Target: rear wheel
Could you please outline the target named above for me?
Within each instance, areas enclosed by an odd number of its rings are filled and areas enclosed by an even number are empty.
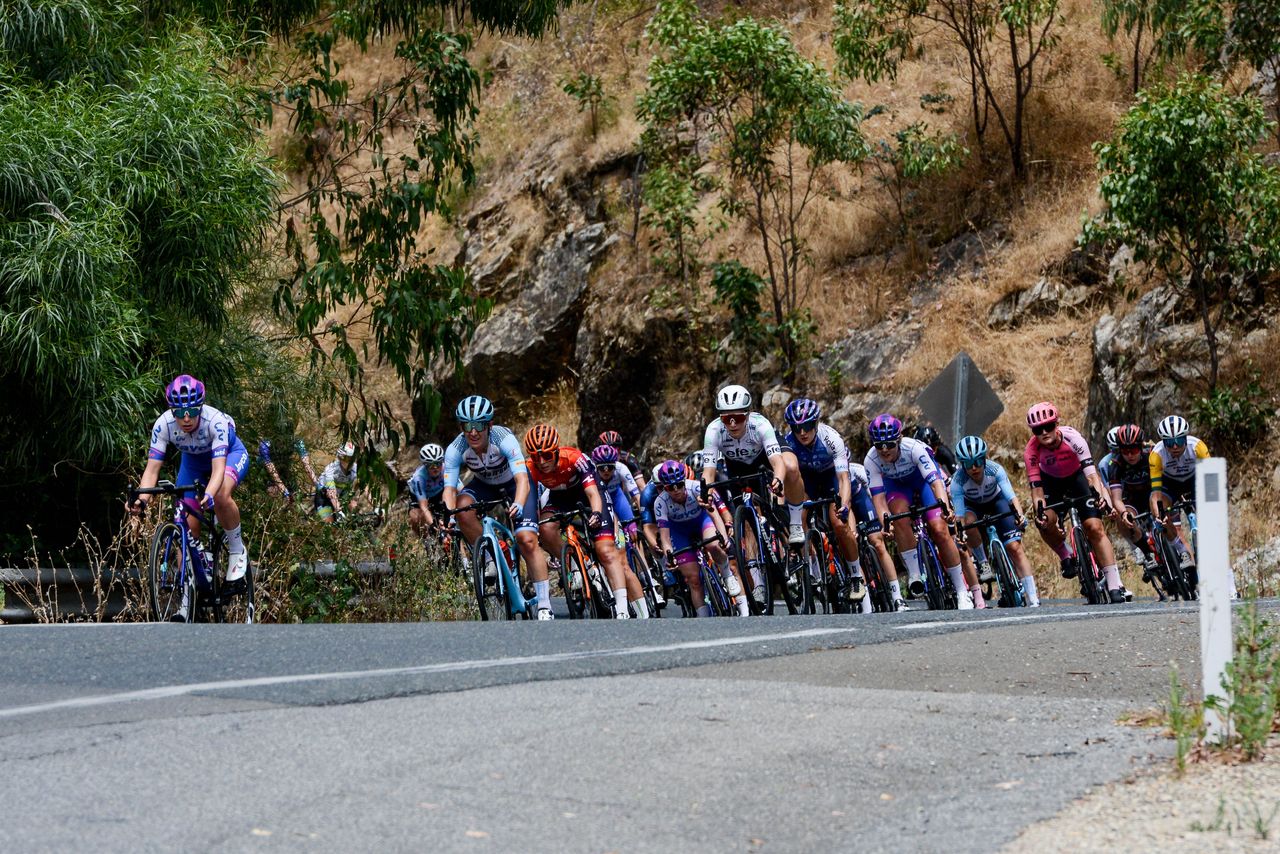
[[[1185,601],[1190,601],[1190,592],[1185,582],[1185,576],[1181,568],[1181,562],[1177,551],[1170,540],[1160,528],[1154,531],[1154,539],[1156,546],[1156,553],[1162,566],[1163,581],[1167,594],[1175,598],[1179,598]]]
[[[508,610],[500,576],[500,569],[493,540],[483,535],[476,543],[472,559],[473,583],[481,619],[487,621],[505,621],[512,618]]]
[[[950,601],[950,607],[955,608],[954,596],[948,594],[946,576],[943,571],[931,541],[921,540],[917,548],[921,572],[926,584],[925,597],[930,610],[947,610]]]
[[[241,624],[251,624],[257,621],[255,591],[255,569],[251,561],[242,579],[238,582],[228,583],[223,580],[218,583],[215,596],[220,605],[215,608],[215,619],[219,622]],[[214,578],[224,579],[229,557],[223,550],[218,557],[219,566]]]
[[[565,598],[570,619],[586,619],[592,616],[588,613],[589,601],[589,585],[581,562],[575,549],[567,544],[562,548],[561,561],[561,585]]]
[[[891,612],[893,608],[892,596],[888,589],[876,549],[870,543],[866,534],[860,534],[858,541],[860,560],[867,588],[867,595],[871,597],[872,608],[873,612]]]
[[[151,546],[147,578],[150,614],[152,621],[167,622],[179,610],[188,578],[183,578],[182,533],[174,522],[164,522],[154,533]],[[190,569],[185,575],[191,576]]]
[[[722,579],[717,571],[704,563],[701,567],[701,578],[703,585],[704,600],[711,608],[713,615],[718,617],[729,616],[732,612],[732,603]]]

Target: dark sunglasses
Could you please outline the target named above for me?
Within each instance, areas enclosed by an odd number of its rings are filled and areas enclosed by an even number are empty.
[[[720,420],[727,425],[732,425],[744,422],[746,421],[748,417],[747,413],[729,413],[720,415]]]
[[[616,464],[601,464],[597,466],[597,470],[601,472],[613,472],[616,468]]]
[[[818,422],[816,421],[813,421],[795,425],[792,429],[796,432],[811,432],[816,430]]]
[[[1050,422],[1050,423],[1039,425],[1031,428],[1034,435],[1042,435],[1056,431],[1058,426],[1056,422]]]
[[[537,452],[532,455],[535,461],[544,461],[553,460],[558,457],[558,450],[550,451]]]
[[[461,429],[465,432],[482,432],[488,427],[488,423],[481,421],[471,421],[467,422],[461,422]]]
[[[679,483],[677,484],[663,484],[663,489],[668,492],[681,491],[685,489],[685,483]]]
[[[898,441],[893,441],[889,442],[880,442],[874,443],[874,447],[878,450],[884,451],[891,450],[898,447],[899,443]]]
[[[181,419],[189,417],[198,417],[203,407],[197,406],[196,407],[174,408],[171,411],[176,419]]]
[[[1180,438],[1165,440],[1166,444],[1172,447],[1184,447],[1187,443],[1187,439],[1185,436]]]

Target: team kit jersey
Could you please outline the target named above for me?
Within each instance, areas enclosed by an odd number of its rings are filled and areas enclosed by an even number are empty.
[[[1209,458],[1209,450],[1205,442],[1194,436],[1187,436],[1185,445],[1177,448],[1170,448],[1163,440],[1153,448],[1148,456],[1149,471],[1152,490],[1160,492],[1177,500],[1194,496],[1194,477],[1197,460]]]
[[[484,451],[478,453],[468,445],[465,435],[460,434],[446,449],[444,464],[444,485],[461,489],[461,471],[464,466],[472,473],[473,483],[477,481],[493,486],[503,485],[512,481],[517,473],[528,471],[519,442],[510,430],[502,426],[494,425],[489,428],[489,441]]]
[[[1033,435],[1023,452],[1029,484],[1033,489],[1042,488],[1049,503],[1068,501],[1075,505],[1083,518],[1100,518],[1101,514],[1092,498],[1092,491],[1087,478],[1096,473],[1088,443],[1078,431],[1071,427],[1059,426],[1060,441],[1053,447],[1046,447]]]
[[[596,482],[609,501],[620,522],[625,525],[634,521],[635,516],[632,505],[633,500],[638,503],[640,499],[640,491],[633,475],[628,466],[620,461],[615,464],[611,478],[606,479],[602,476],[601,466],[597,466],[595,472]]]
[[[680,550],[699,543],[715,533],[714,521],[699,502],[701,491],[698,481],[686,480],[684,499],[678,501],[671,492],[663,491],[657,498],[654,505],[654,514],[658,527],[668,529],[673,549]],[[717,512],[724,506],[715,493],[711,491],[711,500],[714,508]],[[696,560],[692,553],[680,556],[681,563]]]
[[[1122,453],[1110,454],[1099,466],[1099,473],[1110,488],[1120,488],[1122,497],[1126,504],[1139,508],[1146,508],[1152,488],[1149,459],[1150,447],[1144,449],[1132,465],[1125,460]]]
[[[704,434],[703,461],[706,466],[723,459],[732,476],[737,476],[761,465],[765,459],[781,454],[781,447],[773,426],[763,415],[753,412],[748,415],[745,431],[740,438],[734,438],[719,418],[709,423]]]
[[[439,502],[445,485],[443,470],[434,477],[430,475],[427,465],[423,464],[416,469],[410,478],[408,484],[409,491],[413,498],[415,503],[423,501]]]
[[[170,410],[164,411],[153,424],[147,459],[163,461],[171,445],[181,452],[178,476],[179,483],[189,483],[197,479],[207,483],[214,459],[226,459],[226,476],[231,476],[236,484],[241,483],[249,467],[250,457],[241,440],[237,437],[234,419],[210,405],[203,405],[195,429],[189,433],[183,430]]]
[[[971,478],[967,469],[959,468],[950,483],[950,494],[954,511],[959,517],[971,512],[977,517],[999,516],[1011,512],[1015,494],[1006,470],[999,463],[987,460],[980,479]],[[1019,540],[1021,535],[1011,516],[1005,516],[993,522],[997,531],[1005,541]]]
[[[555,467],[549,472],[542,472],[532,459],[526,461],[527,469],[533,481],[548,491],[545,508],[549,510],[570,511],[581,505],[591,509],[586,493],[586,487],[598,487],[593,462],[577,448],[562,446],[558,452]],[[612,539],[614,535],[612,518],[608,503],[602,497],[600,514],[603,521],[601,528],[593,534],[594,539]]]

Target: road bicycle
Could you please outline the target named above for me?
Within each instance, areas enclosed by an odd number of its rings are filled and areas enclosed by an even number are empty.
[[[882,522],[883,529],[887,532],[891,531],[891,523],[899,519],[910,519],[916,545],[921,578],[925,588],[924,596],[930,610],[944,610],[957,608],[957,595],[943,567],[925,520],[926,513],[931,509],[913,505],[900,514],[886,514]]]
[[[465,512],[476,512],[482,524],[482,532],[472,548],[471,563],[473,587],[481,618],[485,621],[499,621],[512,620],[518,616],[528,620],[536,617],[537,600],[524,587],[523,560],[512,531],[494,517],[494,511],[505,512],[510,505],[505,499],[477,502],[451,512],[452,517]]]
[[[999,608],[1023,607],[1028,604],[1024,597],[1020,581],[1009,557],[1005,544],[996,527],[996,522],[1009,517],[1017,517],[1016,513],[1011,510],[998,514],[984,517],[971,524],[959,527],[961,534],[971,529],[979,529],[985,540],[985,549],[1000,589]]]
[[[623,550],[628,568],[639,580],[651,617],[661,617],[658,586],[663,582],[651,571],[652,563],[642,534],[638,532],[634,543],[620,524],[615,529],[616,541]]]
[[[1171,537],[1161,520],[1146,512],[1135,516],[1135,520],[1141,525],[1156,561],[1156,576],[1166,595],[1175,600],[1192,601],[1197,598],[1197,579],[1193,579],[1183,568],[1180,555],[1173,542],[1173,538],[1178,536],[1176,530]],[[1196,543],[1194,510],[1188,510],[1188,523],[1193,527],[1193,543]],[[1181,502],[1169,509],[1175,515],[1185,503]]]
[[[849,613],[851,609],[848,595],[854,576],[834,537],[827,508],[836,502],[835,496],[803,502],[802,508],[809,511],[810,525],[803,548],[807,571],[803,575],[804,613]]]
[[[869,523],[859,522],[857,526],[859,556],[867,589],[867,595],[871,598],[872,612],[891,613],[895,611],[893,595],[885,579],[878,553],[868,536],[873,532],[869,530]]]
[[[695,553],[697,560],[699,578],[702,588],[704,601],[709,607],[713,616],[722,617],[736,616],[738,612],[718,571],[710,564],[704,550],[708,544],[723,542],[718,534],[697,543],[672,552],[672,558],[689,553]],[[692,595],[682,574],[672,563],[672,571],[676,579],[676,584],[681,601],[687,604],[686,616],[696,616]]]
[[[603,571],[594,554],[594,549],[586,539],[587,523],[587,510],[580,505],[572,510],[555,512],[542,518],[539,524],[559,523],[564,541],[561,555],[560,580],[570,619],[609,619],[614,617],[612,592]]]
[[[1079,507],[1081,503],[1088,507],[1094,506],[1097,501],[1096,494],[1085,500],[1069,499],[1045,506],[1044,510],[1054,510],[1058,516],[1058,524],[1070,544],[1081,584],[1081,589],[1087,604],[1109,604],[1110,600],[1105,577],[1097,561],[1082,523]],[[1064,517],[1063,509],[1068,511]]]
[[[253,565],[249,565],[243,578],[235,582],[226,582],[228,556],[215,515],[207,516],[191,507],[184,499],[186,493],[202,491],[204,485],[199,482],[175,486],[171,481],[160,480],[155,487],[129,489],[130,506],[141,495],[171,495],[174,499],[174,517],[158,526],[152,537],[147,570],[148,600],[153,621],[182,621],[181,608],[184,599],[187,605],[185,622],[245,623],[252,624],[257,620]],[[196,539],[189,527],[189,518],[200,524],[204,537]],[[208,549],[202,539],[212,544]]]
[[[761,496],[769,494],[764,481],[771,473],[761,473],[719,481],[710,486],[717,489],[741,488],[726,502],[732,510],[733,529],[733,556],[742,576],[744,585],[762,583],[765,588],[764,603],[757,602],[753,596],[748,597],[753,614],[774,614],[773,591],[775,583],[781,585],[789,614],[799,613],[802,605],[802,581],[799,576],[805,572],[801,550],[797,549],[793,555],[780,531],[785,529],[775,515],[771,500],[761,500]],[[707,484],[701,484],[701,494],[707,495]]]

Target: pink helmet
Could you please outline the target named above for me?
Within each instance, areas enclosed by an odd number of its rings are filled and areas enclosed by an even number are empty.
[[[1058,410],[1052,403],[1045,401],[1034,404],[1030,407],[1027,414],[1028,427],[1033,428],[1057,422],[1059,418]]]

